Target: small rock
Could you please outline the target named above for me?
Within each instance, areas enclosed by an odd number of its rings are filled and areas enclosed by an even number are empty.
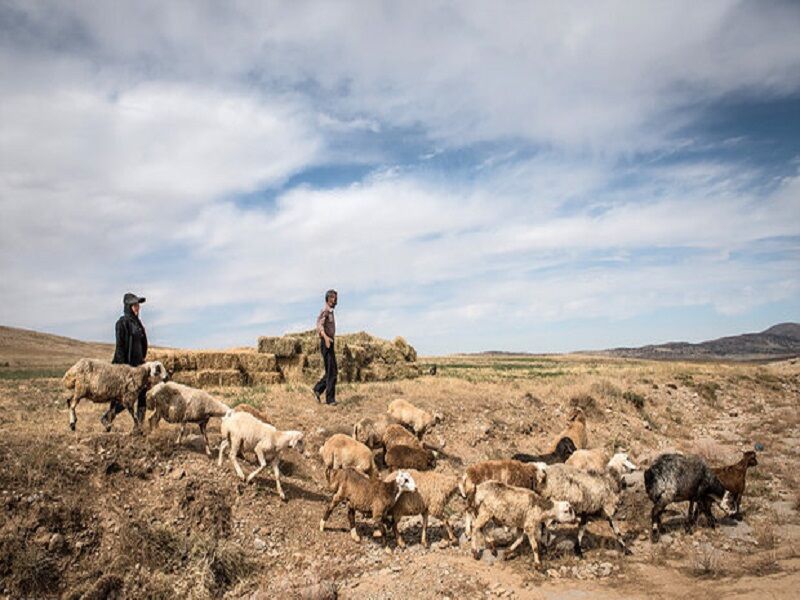
[[[258,551],[262,551],[266,549],[267,545],[265,541],[259,537],[254,538],[254,546]]]
[[[59,533],[54,533],[50,538],[48,544],[48,550],[51,552],[62,550],[65,544],[65,539],[63,535]]]

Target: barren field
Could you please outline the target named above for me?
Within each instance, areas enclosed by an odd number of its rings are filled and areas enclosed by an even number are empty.
[[[290,385],[214,390],[228,404],[249,403],[266,412],[278,428],[305,430],[308,456],[290,453],[282,467],[288,502],[281,502],[267,468],[251,486],[239,483],[227,458],[221,467],[206,457],[195,425],[183,445],[176,447],[177,426],[164,424],[146,437],[132,436],[130,416],[121,413],[111,433],[104,433],[98,420],[105,406],[81,403],[76,433],[70,432],[61,381],[40,370],[0,372],[0,593],[3,597],[140,598],[301,597],[336,588],[340,598],[671,598],[675,597],[796,598],[800,582],[800,361],[766,365],[662,363],[585,356],[420,358],[420,363],[437,363],[439,374],[410,381],[340,385],[339,407],[318,406],[308,386]],[[723,520],[715,531],[701,525],[691,536],[682,531],[685,504],[674,505],[665,520],[669,531],[655,547],[648,540],[649,504],[640,482],[626,490],[618,518],[634,555],[621,557],[606,522],[593,523],[585,539],[585,559],[574,558],[568,540],[574,529],[563,527],[540,569],[534,567],[530,550],[506,562],[487,553],[475,562],[465,541],[458,547],[443,547],[443,529],[433,521],[430,550],[419,546],[419,520],[405,519],[400,530],[408,545],[404,550],[370,537],[371,523],[360,516],[361,545],[349,538],[345,510],[336,510],[325,533],[317,529],[328,495],[317,451],[324,439],[333,432],[350,432],[355,420],[384,412],[389,401],[401,397],[446,417],[431,435],[446,441],[447,456],[436,469],[460,473],[471,462],[539,449],[561,428],[572,405],[580,405],[588,415],[590,446],[626,448],[634,462],[645,468],[657,454],[673,449],[702,453],[714,465],[738,460],[741,451],[760,443],[759,466],[749,470],[743,522]],[[461,533],[463,504],[459,497],[451,503],[452,517]],[[213,446],[219,443],[219,423],[214,419],[209,429]]]

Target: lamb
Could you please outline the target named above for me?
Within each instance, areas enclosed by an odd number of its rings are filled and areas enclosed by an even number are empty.
[[[378,448],[383,446],[383,438],[387,427],[393,424],[397,424],[397,421],[390,417],[387,413],[375,419],[367,418],[363,418],[355,424],[352,437],[358,441],[373,449]]]
[[[592,449],[577,449],[564,463],[580,470],[592,473],[603,473],[610,458],[607,452],[602,448],[596,448]]]
[[[180,444],[185,431],[186,423],[197,423],[205,443],[205,451],[208,456],[212,455],[206,430],[207,424],[211,417],[222,417],[230,410],[229,406],[221,402],[205,391],[173,382],[163,382],[157,384],[147,392],[147,408],[154,411],[149,420],[149,427],[151,431],[158,427],[159,422],[162,418],[169,423],[180,423],[180,429],[176,444]]]
[[[394,419],[407,426],[421,439],[424,433],[433,426],[443,420],[440,414],[432,414],[416,407],[412,404],[402,399],[398,399],[391,402],[388,406],[388,414]]]
[[[491,520],[514,529],[520,535],[509,548],[505,558],[509,558],[527,536],[533,552],[535,565],[541,565],[538,547],[544,532],[554,521],[562,523],[574,522],[576,517],[575,513],[569,502],[544,499],[535,492],[495,481],[486,481],[477,487],[475,498],[478,514],[474,523],[475,533],[472,539],[472,549],[474,558],[479,559],[482,552],[479,542],[484,527]]]
[[[384,462],[389,469],[407,469],[428,470],[435,466],[435,457],[434,452],[428,449],[402,445],[397,445],[389,448],[386,452],[384,458]]]
[[[491,480],[498,481],[519,487],[536,490],[544,483],[545,477],[544,466],[540,463],[523,463],[519,461],[507,459],[484,461],[470,465],[459,483],[459,489],[462,495],[471,505],[477,487],[480,483]]]
[[[100,360],[84,358],[74,364],[65,374],[62,380],[65,388],[72,391],[72,395],[66,400],[69,411],[69,425],[71,430],[75,431],[77,419],[75,408],[83,397],[97,403],[110,403],[118,399],[128,410],[134,421],[134,431],[139,431],[141,426],[136,417],[133,409],[141,392],[158,382],[167,380],[167,371],[159,361],[145,363],[137,367],[120,364],[113,364]],[[112,410],[108,421],[103,423],[109,432],[115,414]]]
[[[648,496],[653,503],[651,514],[651,542],[658,542],[662,527],[661,516],[668,505],[673,502],[690,501],[685,525],[686,531],[690,532],[697,520],[696,504],[705,515],[709,526],[714,529],[716,523],[711,508],[712,501],[721,504],[727,492],[719,479],[699,456],[675,454],[661,454],[644,473],[645,488]]]
[[[387,482],[375,477],[369,477],[351,468],[345,468],[332,472],[330,480],[333,496],[320,522],[320,531],[324,531],[326,522],[337,505],[343,502],[347,505],[351,537],[355,542],[360,542],[360,537],[357,532],[355,522],[355,511],[371,516],[380,529],[385,545],[387,536],[383,520],[404,492],[414,492],[416,488],[415,481],[407,471],[399,471],[391,481]]]
[[[326,470],[325,472],[326,480],[330,482],[330,477],[333,470],[350,467],[369,476],[377,473],[377,469],[372,452],[367,446],[343,434],[333,434],[323,445],[319,451],[321,458]]]
[[[527,489],[536,490],[544,483],[545,476],[543,463],[523,463],[519,461],[506,459],[479,462],[469,466],[459,482],[459,489],[461,494],[467,501],[468,508],[465,525],[467,535],[471,535],[471,525],[472,519],[477,513],[474,503],[474,497],[478,485],[486,481],[492,480]]]
[[[554,451],[548,454],[534,455],[523,453],[514,454],[512,458],[521,462],[529,463],[532,462],[539,462],[547,464],[564,463],[575,452],[576,448],[571,438],[565,437],[559,440]]]
[[[564,464],[556,464],[545,466],[545,481],[540,493],[545,497],[555,500],[564,500],[569,502],[580,519],[574,549],[577,556],[582,556],[582,541],[587,522],[593,517],[600,516],[608,520],[617,541],[625,554],[630,554],[620,532],[613,519],[619,504],[622,476],[636,469],[625,453],[617,453],[609,461],[603,474],[590,474]]]
[[[731,495],[730,499],[733,503],[733,518],[737,520],[742,519],[740,502],[745,489],[747,469],[758,465],[755,451],[745,451],[741,460],[732,465],[712,469],[722,485]]]
[[[573,442],[577,449],[586,448],[588,444],[586,422],[586,417],[584,411],[580,408],[575,408],[570,415],[568,419],[568,424],[566,428],[554,438],[547,452],[555,452],[558,442],[565,437],[569,437]]]
[[[245,412],[230,411],[221,419],[221,433],[223,438],[219,448],[218,465],[222,465],[223,451],[230,446],[229,456],[240,479],[249,484],[267,464],[267,458],[271,460],[278,493],[282,500],[287,500],[281,486],[279,465],[281,453],[287,448],[293,448],[302,454],[304,446],[304,434],[299,431],[280,431],[271,425],[262,422],[253,416]],[[259,462],[259,467],[246,477],[236,458],[240,450],[254,450]]]
[[[416,483],[416,491],[402,494],[388,514],[392,517],[393,531],[399,546],[403,547],[405,543],[397,531],[397,525],[401,517],[408,516],[422,515],[422,530],[421,543],[427,547],[428,543],[427,533],[429,516],[433,516],[444,523],[451,544],[457,544],[457,540],[452,528],[444,513],[445,507],[458,490],[458,480],[457,476],[433,472],[425,472],[409,469],[407,471]],[[393,472],[383,480],[390,481],[396,476],[397,472]]]

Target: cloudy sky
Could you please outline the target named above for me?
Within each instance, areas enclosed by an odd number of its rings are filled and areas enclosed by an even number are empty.
[[[787,1],[555,2],[49,2],[0,0],[0,323],[110,342],[124,291],[148,296],[142,315],[153,343],[176,346],[217,347],[254,344],[257,335],[309,329],[329,287],[339,289],[338,329],[406,337],[424,353],[485,350],[567,351],[683,339],[695,341],[800,319],[800,3]]]

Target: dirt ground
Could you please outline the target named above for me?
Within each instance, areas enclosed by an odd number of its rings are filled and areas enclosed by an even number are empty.
[[[800,361],[765,365],[662,363],[582,356],[542,357],[457,357],[420,359],[438,366],[438,374],[410,381],[341,385],[339,407],[318,406],[309,387],[296,385],[219,389],[214,392],[231,405],[246,401],[267,413],[278,428],[304,430],[307,435],[306,457],[291,451],[282,468],[288,502],[280,502],[267,469],[250,485],[239,483],[227,458],[220,467],[205,455],[195,425],[183,445],[176,447],[177,426],[165,424],[145,437],[130,435],[131,418],[123,412],[107,434],[98,421],[105,407],[84,402],[78,408],[77,432],[71,433],[59,379],[15,375],[0,381],[0,597],[260,598],[279,592],[285,597],[352,598],[514,598],[571,599],[708,597],[713,598],[796,598],[800,582]],[[624,494],[618,521],[634,554],[620,556],[607,523],[595,522],[584,540],[586,558],[579,560],[568,550],[572,528],[562,528],[541,569],[535,568],[529,548],[506,562],[487,552],[475,562],[465,541],[459,547],[443,547],[443,528],[433,522],[430,550],[419,546],[419,520],[405,519],[400,530],[408,545],[404,550],[371,538],[371,523],[359,517],[362,544],[348,536],[345,510],[336,510],[325,533],[317,529],[328,495],[316,450],[334,432],[350,432],[355,420],[384,412],[389,401],[400,397],[446,417],[431,436],[446,443],[447,457],[438,461],[437,470],[459,473],[471,462],[539,449],[560,430],[572,405],[580,405],[588,414],[590,446],[621,447],[643,468],[659,454],[672,449],[702,453],[714,465],[738,460],[741,451],[759,444],[759,466],[749,471],[742,523],[724,519],[714,531],[702,525],[689,536],[682,527],[686,504],[676,505],[666,520],[669,531],[655,547],[648,540],[649,505],[639,477]],[[463,505],[459,497],[451,503],[451,518],[461,533]],[[219,422],[210,425],[212,447],[219,443]]]

